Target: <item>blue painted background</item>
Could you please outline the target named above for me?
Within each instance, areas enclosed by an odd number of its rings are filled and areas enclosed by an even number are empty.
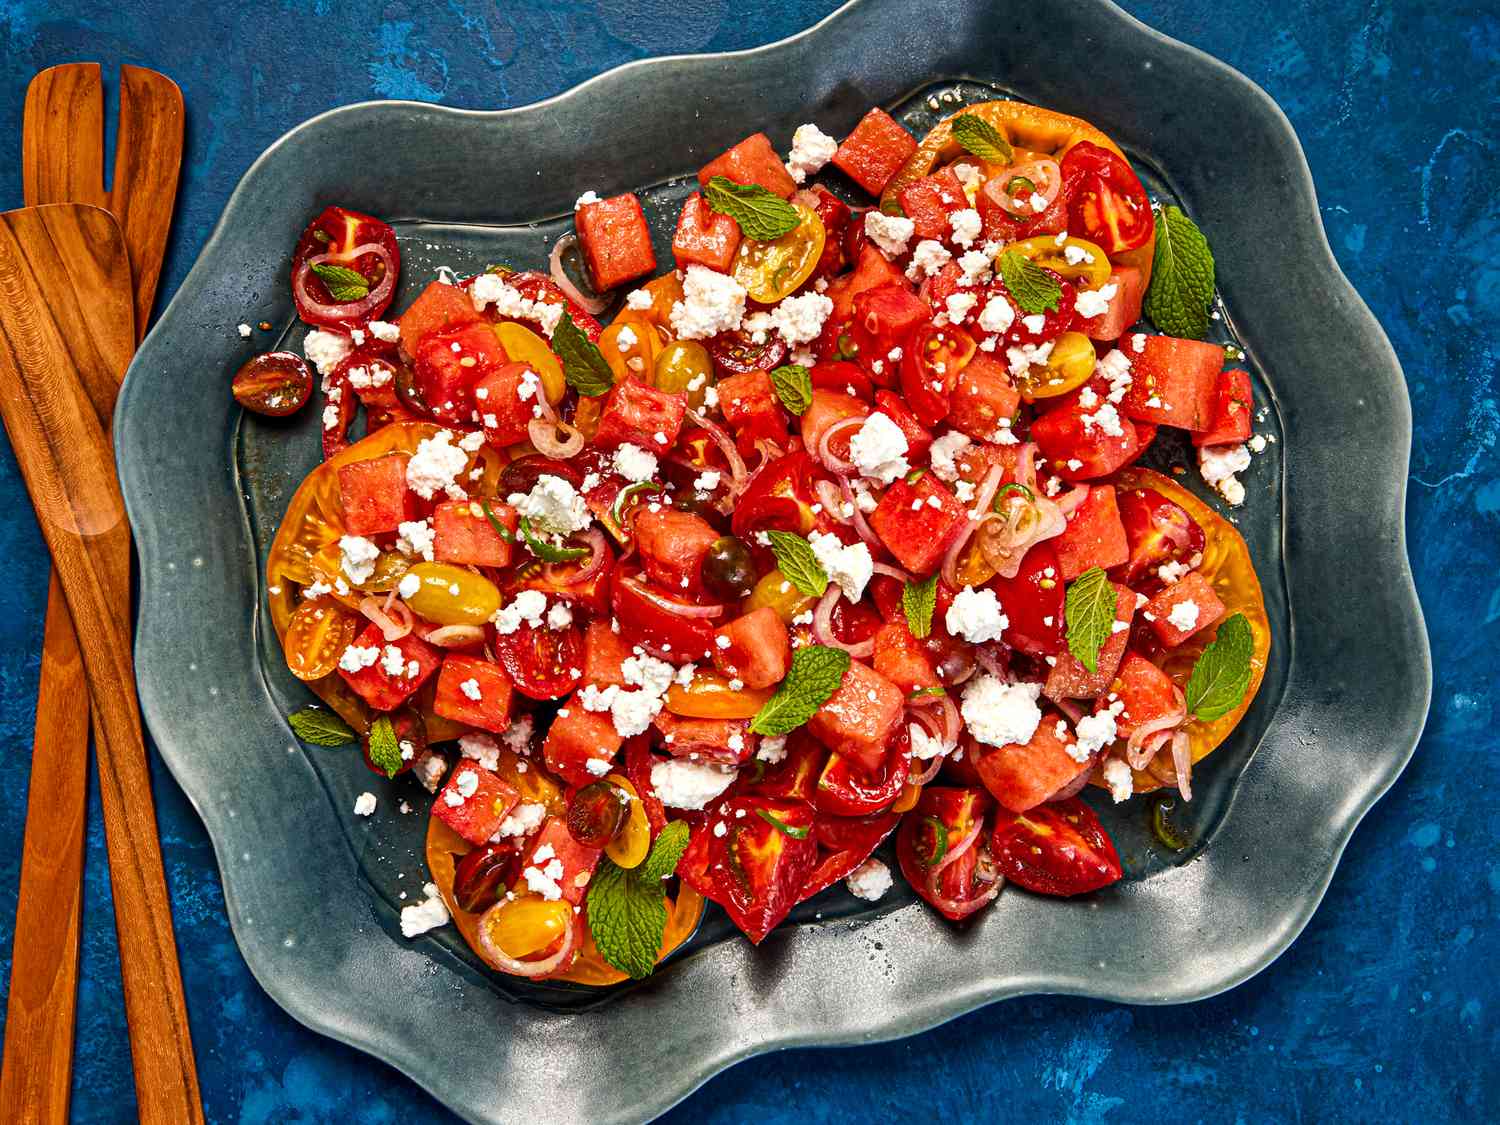
[[[893,1118],[1105,1121],[1482,1120],[1500,1115],[1496,910],[1500,879],[1495,770],[1500,589],[1500,412],[1495,340],[1500,330],[1500,10],[1493,1],[1433,5],[1423,0],[1214,1],[1130,0],[1126,7],[1150,24],[1228,61],[1266,88],[1288,112],[1306,147],[1336,256],[1390,334],[1407,373],[1416,419],[1408,521],[1412,560],[1429,619],[1437,674],[1432,720],[1412,767],[1359,831],[1321,909],[1289,953],[1248,985],[1192,1007],[1146,1010],[1071,999],[1033,998],[986,1009],[911,1041],[854,1050],[798,1051],[749,1062],[717,1078],[669,1117],[672,1122],[837,1122]],[[178,286],[240,174],[263,148],[296,122],[335,105],[384,95],[484,108],[521,104],[556,93],[599,71],[649,54],[748,47],[795,32],[833,9],[832,1],[533,0],[528,4],[390,0],[361,14],[334,0],[199,6],[192,16],[160,0],[0,0],[0,207],[20,206],[19,149],[23,87],[36,69],[73,59],[151,65],[180,82],[189,108],[187,163],[161,299]],[[296,1026],[255,985],[232,943],[208,838],[174,782],[158,767],[156,792],[206,1109],[214,1122],[452,1120],[430,1098],[385,1066]],[[0,441],[0,734],[0,974],[8,975],[44,595],[43,548],[7,445]],[[92,794],[74,1115],[85,1122],[135,1118],[97,793]],[[1358,503],[1359,466],[1349,466],[1350,504]]]

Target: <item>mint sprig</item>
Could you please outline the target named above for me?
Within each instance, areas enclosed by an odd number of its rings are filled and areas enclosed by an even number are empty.
[[[369,281],[352,268],[325,262],[310,266],[313,273],[323,281],[334,301],[338,303],[349,303],[361,300],[367,296],[370,290]]]
[[[811,404],[812,387],[809,369],[799,364],[787,364],[771,370],[770,378],[776,393],[783,406],[793,415],[798,416],[804,414]]]
[[[289,722],[295,735],[302,741],[315,745],[329,747],[345,745],[355,741],[355,732],[336,713],[316,707],[306,707],[289,715]]]
[[[820,645],[807,645],[795,650],[791,667],[774,696],[764,704],[751,722],[751,732],[774,736],[786,734],[806,723],[839,688],[851,662],[850,654],[844,650]]]
[[[1211,722],[1230,712],[1242,702],[1251,679],[1254,638],[1249,622],[1243,613],[1236,613],[1220,624],[1214,640],[1207,645],[1193,667],[1185,693],[1187,709],[1192,716],[1200,721]]]
[[[965,113],[954,119],[950,127],[953,138],[970,153],[991,164],[1010,164],[1014,158],[1014,150],[1008,142],[990,123],[975,115]]]
[[[1191,219],[1178,206],[1164,206],[1156,220],[1156,238],[1151,279],[1144,301],[1144,313],[1161,332],[1180,338],[1203,339],[1209,328],[1209,307],[1213,297],[1215,281],[1214,260],[1206,239]]]
[[[394,778],[402,769],[403,761],[393,725],[389,717],[382,715],[375,720],[369,731],[368,737],[370,761],[390,778]]]
[[[552,349],[562,362],[566,383],[581,395],[595,397],[605,394],[614,387],[614,374],[600,350],[574,322],[566,307],[555,328],[551,341]]]
[[[922,582],[909,582],[904,585],[902,596],[902,604],[909,628],[914,637],[925,638],[930,634],[936,603],[936,587],[938,575],[935,573]]]
[[[1066,637],[1069,649],[1092,675],[1097,671],[1098,654],[1111,635],[1117,611],[1118,592],[1100,567],[1092,567],[1074,580],[1068,588],[1065,600]]]
[[[587,891],[586,903],[588,922],[596,945],[606,962],[635,979],[643,979],[653,972],[667,922],[663,879],[673,873],[691,838],[687,823],[676,820],[663,829],[645,860],[635,869],[623,869],[607,857],[602,858]]]
[[[713,176],[703,190],[704,198],[711,209],[734,219],[745,237],[758,241],[771,241],[793,230],[801,221],[801,217],[795,208],[777,195],[760,186],[740,184],[721,176]]]
[[[829,580],[823,566],[816,556],[809,542],[796,534],[779,530],[768,531],[771,549],[781,572],[799,592],[807,596],[820,597],[826,592]]]
[[[1004,285],[1025,313],[1032,314],[1058,309],[1061,295],[1061,286],[1057,279],[1037,264],[1016,251],[1008,250],[1000,255],[997,265]]]

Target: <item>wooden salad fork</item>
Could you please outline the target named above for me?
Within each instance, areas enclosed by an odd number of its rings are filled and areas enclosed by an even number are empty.
[[[87,780],[88,690],[76,633],[55,573],[49,588],[30,787],[0,1089],[0,1119],[33,1122],[66,1121],[70,1093]],[[53,309],[95,415],[106,433],[121,378],[135,344],[144,335],[160,272],[180,171],[184,117],[181,93],[171,79],[144,68],[123,67],[113,184],[104,188],[104,90],[97,64],[68,64],[40,72],[29,86],[24,115],[23,182],[27,205],[81,201],[113,210],[122,229],[127,268],[109,283],[126,286],[129,316],[109,301],[116,314],[69,318],[58,306]],[[138,779],[147,804],[111,808],[105,744],[99,740],[109,848],[118,915],[122,865],[135,863],[121,816],[141,816],[160,863],[147,775]],[[57,258],[65,271],[75,265],[74,248]],[[141,1028],[141,1035],[161,1033],[156,1019]],[[128,953],[120,918],[122,963]],[[131,1035],[137,1035],[137,1019],[131,1008]],[[151,1099],[140,1098],[143,1119]],[[176,980],[175,949],[170,971]]]

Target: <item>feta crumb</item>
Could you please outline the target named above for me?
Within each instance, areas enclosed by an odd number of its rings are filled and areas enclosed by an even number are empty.
[[[237,327],[238,334],[243,339],[249,339],[252,334],[252,327],[247,323],[240,323]]]
[[[845,597],[854,603],[861,598],[867,584],[873,575],[874,562],[867,545],[862,542],[847,546],[834,534],[812,532],[807,539],[829,579],[843,590]]]
[[[395,342],[399,340],[399,326],[394,323],[376,320],[370,322],[367,327],[371,334],[376,339],[383,342]]]
[[[417,555],[428,561],[434,561],[435,530],[427,520],[402,521],[398,526],[397,550],[410,554]]]
[[[627,295],[625,303],[626,308],[638,311],[644,311],[649,309],[653,306],[654,300],[652,294],[646,289],[636,289]]]
[[[907,270],[907,276],[914,281],[937,274],[953,258],[951,253],[940,241],[925,239],[918,242],[913,251],[911,263]]]
[[[1185,633],[1193,631],[1197,627],[1200,615],[1199,607],[1194,600],[1189,599],[1175,605],[1171,610],[1167,618],[1168,623],[1178,630]]]
[[[591,518],[587,504],[571,482],[559,476],[542,474],[528,493],[511,493],[506,501],[515,508],[518,515],[526,517],[533,529],[543,533],[566,536],[589,526]]]
[[[453,432],[441,429],[436,435],[421,440],[407,464],[406,479],[407,486],[422,499],[431,499],[440,491],[452,499],[465,499],[468,493],[455,481],[468,463],[468,455],[453,443]]]
[[[600,202],[600,198],[595,190],[590,189],[581,194],[575,201],[574,208],[575,212],[588,205]]]
[[[970,680],[964,688],[961,715],[971,735],[979,742],[994,746],[1027,743],[1041,722],[1041,711],[1037,704],[1041,687],[1040,683],[1023,683],[1007,684],[989,673],[983,673]]]
[[[771,326],[780,334],[788,345],[793,347],[810,342],[818,338],[828,317],[833,310],[833,301],[820,293],[812,292],[786,298],[771,311],[770,318]]]
[[[952,482],[958,480],[959,472],[955,459],[972,444],[972,439],[967,435],[955,429],[935,438],[930,447],[930,462],[933,473],[944,481]]]
[[[449,923],[450,916],[436,884],[429,882],[423,886],[424,899],[421,903],[404,907],[401,912],[400,923],[403,937],[412,938]]]
[[[376,562],[380,554],[379,548],[366,537],[345,535],[340,538],[341,570],[355,586],[368,580],[373,576]]]
[[[476,732],[468,732],[458,739],[460,750],[464,757],[476,761],[482,767],[492,771],[498,769],[500,748],[495,739],[487,734]]]
[[[1123,709],[1123,704],[1116,703],[1108,709],[1081,717],[1077,722],[1075,730],[1077,742],[1066,747],[1071,757],[1082,763],[1114,741],[1117,736],[1116,721],[1117,709]]]
[[[482,698],[482,692],[478,680],[472,677],[461,682],[459,687],[464,696],[473,701],[480,701]]]
[[[673,759],[653,764],[651,772],[652,786],[665,807],[686,809],[702,809],[727,789],[737,775],[737,770],[724,768],[715,764]]]
[[[501,822],[495,834],[495,838],[518,837],[528,835],[539,827],[547,815],[546,806],[540,803],[530,802],[522,802]]]
[[[655,455],[631,443],[624,443],[616,450],[613,456],[614,469],[621,476],[634,483],[640,483],[652,479],[657,472],[658,461]]]
[[[909,449],[907,438],[901,428],[887,415],[878,412],[870,415],[850,441],[850,457],[864,476],[888,485],[911,470],[906,455]]]
[[[543,615],[546,611],[546,595],[536,590],[522,590],[517,593],[512,601],[497,611],[492,620],[498,633],[506,635],[515,633],[523,623],[539,629],[543,623]]]
[[[352,350],[352,342],[347,336],[318,329],[314,329],[308,332],[303,342],[303,353],[308,362],[312,364],[320,376],[329,376],[342,360],[348,356]]]
[[[1199,470],[1203,480],[1216,489],[1230,506],[1240,506],[1245,500],[1245,488],[1235,475],[1249,467],[1251,460],[1250,452],[1243,444],[1237,445],[1203,446],[1198,449]]]
[[[946,614],[945,622],[949,632],[975,644],[1000,639],[1003,631],[1010,623],[1001,608],[997,595],[990,589],[975,590],[972,586],[966,586],[954,596]]]
[[[859,898],[872,902],[878,900],[886,894],[893,885],[893,877],[888,867],[878,859],[872,857],[868,859],[848,875],[846,882],[849,892]]]
[[[973,244],[979,237],[983,228],[982,220],[976,209],[968,208],[951,213],[949,220],[953,241],[957,246],[967,247]]]
[[[904,254],[915,230],[914,220],[900,216],[888,215],[878,210],[871,210],[865,214],[864,230],[868,238],[889,258],[897,258]]]
[[[786,162],[786,169],[796,184],[803,184],[809,175],[816,174],[832,159],[838,148],[837,141],[823,133],[815,124],[808,123],[798,126],[793,135],[792,146]]]
[[[1103,779],[1108,785],[1113,803],[1120,803],[1130,798],[1133,793],[1133,775],[1128,765],[1120,759],[1112,758],[1104,764]]]
[[[765,736],[761,738],[757,751],[756,759],[771,764],[777,764],[785,759],[787,752],[786,748],[787,736]]]
[[[370,817],[376,810],[378,801],[373,793],[367,791],[360,794],[355,801],[353,808],[354,815],[361,817]]]
[[[399,596],[406,601],[412,598],[421,589],[421,581],[418,575],[407,573],[401,579],[397,588]]]
[[[687,268],[683,282],[684,299],[673,305],[670,314],[671,326],[678,337],[688,339],[704,339],[739,328],[744,317],[747,292],[744,287],[729,276],[693,263]]]

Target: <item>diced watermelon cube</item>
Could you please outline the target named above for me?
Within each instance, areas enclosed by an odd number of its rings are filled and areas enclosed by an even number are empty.
[[[903,188],[899,197],[905,216],[914,222],[914,240],[944,240],[950,233],[949,216],[954,212],[968,208],[969,203],[961,182],[949,166],[935,175],[920,178]]]
[[[970,437],[984,441],[993,441],[1009,427],[1001,425],[1013,421],[1021,402],[1021,396],[1005,366],[986,353],[976,352],[960,372],[951,399],[950,416],[953,426]]]
[[[418,344],[429,333],[480,321],[481,317],[467,291],[456,286],[434,281],[429,284],[400,317],[398,322],[401,348],[409,356],[415,356]]]
[[[467,424],[472,420],[475,406],[474,389],[480,381],[506,364],[508,360],[491,327],[483,322],[429,333],[418,345],[415,360],[415,382],[422,399],[436,420],[449,424]]]
[[[601,687],[625,684],[622,668],[623,661],[631,655],[630,648],[620,633],[616,633],[604,618],[595,618],[589,624],[584,636],[583,683]]]
[[[853,314],[853,301],[861,293],[886,285],[910,286],[900,268],[891,262],[873,245],[867,243],[861,248],[853,271],[831,282],[824,294],[833,302],[833,310],[825,323],[825,334],[835,330]],[[824,342],[820,336],[820,345]]]
[[[1096,660],[1096,672],[1090,673],[1078,658],[1066,649],[1058,655],[1045,683],[1043,693],[1049,698],[1055,700],[1074,698],[1092,699],[1104,693],[1116,675],[1125,653],[1130,635],[1129,627],[1136,611],[1136,594],[1123,584],[1111,583],[1116,593],[1116,627],[1099,651]]]
[[[773,432],[785,433],[788,417],[781,405],[767,371],[753,370],[721,379],[717,385],[720,407],[727,425],[733,432],[752,431],[758,436],[772,436]]]
[[[373,648],[379,654],[372,663],[361,662],[362,666],[352,673],[341,664],[338,673],[372,710],[383,712],[393,710],[417,691],[438,668],[443,660],[441,652],[412,633],[393,642],[386,642],[379,627],[370,623],[350,647],[363,655]],[[392,649],[397,650],[401,658],[401,671],[395,674],[387,669],[385,658]],[[392,656],[391,667],[396,665]]]
[[[591,770],[587,763],[611,763],[623,744],[623,738],[616,729],[609,712],[594,712],[585,710],[576,692],[557,713],[543,744],[544,758],[548,768],[572,785],[585,785],[608,771],[598,764]]]
[[[773,608],[763,606],[717,629],[713,657],[714,666],[727,677],[741,680],[750,689],[768,688],[784,679],[791,660],[790,640],[787,628]]]
[[[889,487],[870,517],[870,525],[902,566],[916,574],[925,574],[935,570],[950,545],[967,521],[968,515],[964,506],[932,473],[924,473],[913,485],[900,478]]]
[[[713,211],[700,193],[692,193],[684,203],[673,242],[673,253],[678,269],[685,271],[690,264],[699,264],[721,273],[728,273],[741,240],[741,233],[735,220],[729,216]]]
[[[415,509],[413,496],[406,487],[406,471],[409,454],[394,452],[379,457],[347,464],[338,468],[338,480],[344,527],[349,535],[365,536],[396,530],[401,522],[411,519]]]
[[[1031,424],[1031,435],[1048,463],[1047,467],[1064,481],[1075,482],[1090,480],[1105,476],[1134,461],[1149,444],[1155,433],[1155,428],[1131,423],[1128,419],[1121,419],[1121,436],[1110,435],[1102,425],[1086,426],[1082,419],[1086,411],[1076,403],[1048,410]]]
[[[660,734],[662,747],[674,757],[737,764],[748,761],[754,749],[755,737],[750,731],[748,719],[719,719],[681,718],[663,710],[652,722]]]
[[[1140,350],[1136,350],[1136,336],[1132,336],[1123,351],[1131,359],[1132,381],[1121,405],[1121,412],[1136,420],[1192,430],[1207,430],[1213,426],[1219,377],[1225,358],[1222,346],[1208,342],[1157,335],[1145,335]]]
[[[1225,607],[1214,591],[1209,581],[1198,571],[1192,571],[1170,586],[1157,593],[1143,608],[1142,613],[1163,645],[1168,648],[1177,647],[1202,630],[1218,622],[1225,612]]]
[[[575,906],[582,904],[603,850],[581,844],[575,840],[562,817],[552,816],[545,821],[522,861],[521,868],[523,879],[528,870],[534,869],[539,876],[557,885],[562,899]],[[543,897],[551,897],[551,890],[542,890]]]
[[[865,115],[839,147],[832,160],[833,164],[872,195],[879,195],[889,180],[916,151],[917,143],[913,136],[880,107],[874,107]]]
[[[699,184],[706,186],[714,176],[722,176],[735,183],[760,186],[784,199],[789,199],[798,187],[766,134],[762,132],[746,138],[704,166],[698,174]]]
[[[470,843],[478,846],[487,843],[520,800],[520,794],[513,786],[493,772],[473,762],[463,761],[451,774],[447,782],[434,800],[432,814]]]
[[[998,747],[981,747],[976,743],[971,755],[980,778],[988,790],[1003,807],[1015,813],[1021,813],[1041,804],[1076,777],[1086,766],[1069,753],[1069,747],[1076,746],[1076,739],[1066,723],[1056,711],[1046,711],[1029,742]]]
[[[484,430],[486,443],[498,450],[529,439],[529,425],[535,416],[534,410],[543,391],[539,379],[528,364],[521,362],[507,362],[477,380],[472,391],[473,410]]]
[[[656,263],[649,229],[638,197],[632,192],[585,204],[575,211],[575,221],[581,249],[596,290],[605,291],[655,271]]]
[[[437,715],[471,726],[498,733],[505,731],[509,725],[513,688],[499,665],[476,657],[451,653],[445,658],[437,680],[433,709]]]
[[[431,518],[434,536],[433,547],[435,561],[477,566],[504,567],[511,563],[512,543],[495,530],[479,500],[446,501],[436,507]],[[490,517],[514,536],[517,525],[516,511],[508,504],[494,500],[486,502]]]
[[[878,769],[882,761],[887,741],[898,725],[904,708],[905,697],[899,688],[883,676],[858,661],[853,661],[838,688],[807,724],[809,731],[826,746],[847,757],[870,773]]]
[[[885,285],[863,291],[854,298],[852,336],[858,347],[861,364],[871,370],[875,360],[881,360],[882,366],[891,362],[887,355],[892,348],[904,345],[916,328],[930,319],[933,310],[903,282]]]
[[[670,451],[678,437],[686,410],[686,395],[666,392],[631,380],[618,381],[605,399],[594,443],[599,449],[613,449],[624,444],[633,444],[660,457]]]
[[[698,591],[702,586],[701,570],[703,561],[719,534],[708,522],[696,515],[661,506],[656,512],[648,508],[639,512],[634,521],[634,530],[644,569],[651,578],[666,590],[676,593],[686,590]]]
[[[1117,701],[1124,706],[1115,716],[1117,737],[1124,739],[1142,726],[1178,712],[1180,708],[1172,679],[1161,669],[1134,651],[1127,651],[1115,678],[1110,684],[1107,692],[1098,698],[1095,705],[1095,713],[1108,709]]]
[[[909,695],[914,691],[943,686],[920,643],[911,632],[906,620],[902,617],[888,622],[875,634],[873,657],[874,670],[896,685],[904,694]]]
[[[1105,312],[1091,319],[1080,319],[1079,328],[1092,339],[1100,341],[1114,341],[1140,319],[1145,286],[1142,272],[1139,268],[1128,266],[1115,266],[1106,285],[1113,284],[1117,288]]]
[[[1215,392],[1215,405],[1211,428],[1205,431],[1192,433],[1192,442],[1196,446],[1244,443],[1251,435],[1254,404],[1250,375],[1244,369],[1230,369],[1221,373]]]
[[[1054,542],[1062,578],[1067,582],[1095,566],[1106,570],[1126,562],[1129,557],[1129,545],[1119,511],[1114,486],[1096,484],[1069,517],[1064,531]]]
[[[848,394],[816,387],[812,392],[810,404],[801,417],[800,432],[804,446],[808,451],[817,451],[826,432],[845,418],[864,416],[869,413],[867,404]],[[854,427],[849,428],[830,439],[831,450],[837,457],[848,457],[849,443]]]

